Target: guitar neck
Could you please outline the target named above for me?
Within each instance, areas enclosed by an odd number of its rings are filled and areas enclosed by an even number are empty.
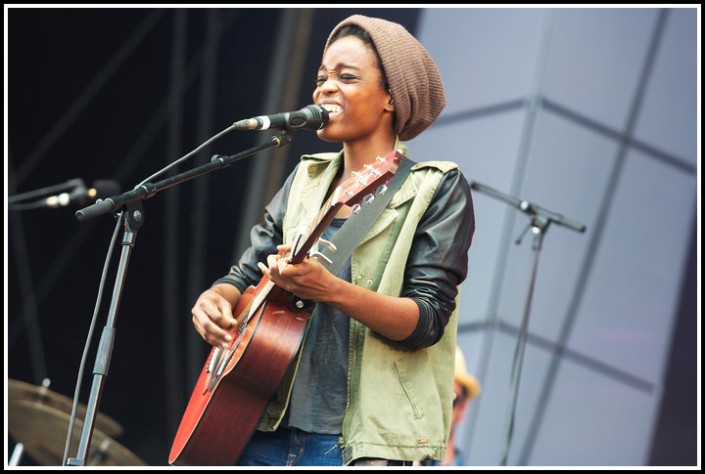
[[[317,215],[305,236],[303,235],[297,236],[293,245],[290,260],[292,264],[297,264],[302,262],[307,256],[309,251],[343,205],[343,203],[339,203],[335,205],[331,205],[331,199],[329,198]]]
[[[305,237],[300,235],[297,236],[292,246],[290,262],[294,264],[302,262],[306,257],[309,251],[325,229],[343,205],[354,205],[359,209],[361,203],[366,195],[373,198],[377,187],[388,181],[396,171],[403,156],[399,150],[394,150],[383,158],[378,156],[375,164],[366,164],[362,169],[352,172],[352,176],[335,188],[311,224]]]

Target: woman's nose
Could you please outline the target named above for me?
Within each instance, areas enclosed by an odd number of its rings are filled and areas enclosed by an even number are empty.
[[[337,81],[331,78],[329,78],[319,85],[319,89],[322,93],[327,94],[333,92],[334,92],[338,89],[338,85]]]

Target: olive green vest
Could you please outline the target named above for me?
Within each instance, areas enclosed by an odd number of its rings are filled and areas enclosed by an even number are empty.
[[[428,348],[412,351],[394,347],[356,320],[350,319],[348,398],[341,442],[344,464],[362,457],[402,460],[443,459],[450,428],[456,341],[458,299],[456,309],[451,316],[440,341]],[[405,265],[415,231],[430,202],[443,174],[458,167],[455,163],[442,161],[416,163],[409,175],[351,257],[352,282],[382,294],[397,296],[401,293]],[[300,226],[307,228],[319,211],[331,184],[342,162],[342,153],[322,153],[303,156],[292,186],[284,223],[284,241],[291,242]],[[298,361],[298,356],[268,407],[257,429],[271,432],[279,425],[287,406]]]

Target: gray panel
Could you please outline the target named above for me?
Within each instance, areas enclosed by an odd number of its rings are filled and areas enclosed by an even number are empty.
[[[487,371],[483,381],[483,391],[478,399],[473,402],[478,416],[473,419],[473,423],[466,423],[458,434],[463,451],[468,454],[467,459],[470,464],[488,466],[499,465],[506,445],[507,437],[507,424],[510,413],[509,400],[513,357],[517,342],[516,337],[496,332],[490,350]],[[549,362],[548,354],[527,344],[523,361],[515,413],[514,432],[510,446],[509,464],[515,463],[516,454],[523,444],[528,425],[534,412],[542,388],[541,384],[545,376]]]
[[[432,160],[449,160],[457,162],[468,181],[476,181],[504,190],[509,189],[516,165],[523,115],[520,111],[507,114],[432,128],[408,144],[411,158],[417,161]],[[461,288],[461,308],[459,320],[461,324],[472,320],[483,319],[487,316],[492,281],[496,270],[503,221],[508,211],[506,204],[473,191],[473,200],[476,217],[476,228],[469,254],[469,267],[468,276]],[[443,150],[443,154],[439,156],[439,150]]]
[[[472,440],[471,436],[474,434],[478,435],[468,428],[475,423],[480,405],[485,392],[484,381],[484,375],[485,371],[481,366],[491,341],[489,336],[492,332],[486,331],[480,332],[459,332],[457,341],[457,345],[461,348],[465,356],[468,372],[476,377],[481,387],[480,395],[471,401],[465,416],[461,421],[456,428],[456,445],[463,453],[467,457]]]
[[[474,8],[454,9],[424,9],[420,19],[417,34],[434,59],[443,77],[448,105],[442,114],[446,115],[525,97],[533,92],[541,31],[545,14],[543,9],[492,9]]]
[[[509,445],[508,466],[519,465],[527,447],[532,447],[524,464],[534,466],[562,466],[643,465],[646,460],[660,394],[644,392],[566,359],[562,362],[555,385],[547,401],[544,416],[540,419],[535,432],[529,432],[540,403],[551,354],[528,343],[525,349],[514,415],[514,430]],[[487,374],[483,381],[483,391],[472,407],[477,413],[465,420],[458,432],[458,445],[466,454],[470,465],[492,466],[500,464],[507,441],[507,425],[512,411],[509,405],[513,357],[516,347],[516,338],[503,334],[497,334],[492,345]]]
[[[641,112],[639,116],[635,133],[639,139],[666,152],[674,154],[695,166],[697,159],[697,111],[698,101],[697,94],[698,52],[697,19],[698,11],[694,9],[670,9],[662,43],[659,47],[653,72],[650,77]]]
[[[691,222],[695,207],[696,177],[646,155],[628,154],[601,235],[598,214],[619,147],[618,138],[546,112],[541,112],[527,151],[520,150],[523,112],[458,122],[440,122],[410,144],[413,159],[450,159],[458,162],[468,178],[512,195],[512,185],[521,182],[518,196],[588,225],[585,235],[553,224],[547,233],[539,265],[530,326],[532,332],[551,341],[556,339],[571,302],[578,302],[566,359],[560,363],[555,388],[536,433],[527,433],[539,407],[550,357],[530,339],[523,365],[511,462],[517,462],[528,438],[537,439],[527,462],[532,465],[644,465],[658,406]],[[424,9],[420,22],[420,36],[438,62],[445,81],[449,104],[444,114],[497,104],[533,93],[534,81],[551,102],[621,133],[636,99],[660,8],[583,8],[579,9]],[[458,434],[472,466],[499,464],[505,435],[511,364],[517,338],[470,324],[490,320],[498,303],[500,316],[518,325],[523,312],[532,256],[530,234],[520,246],[509,244],[528,222],[527,216],[503,202],[474,191],[477,230],[470,254],[470,274],[462,289],[460,323],[468,325],[458,338],[483,385],[483,393],[474,403]],[[639,140],[690,161],[694,126],[686,96],[690,85],[681,53],[689,49],[693,26],[685,11],[671,11],[640,112],[650,116],[637,118]],[[507,28],[522,14],[529,23],[518,27]],[[589,277],[585,288],[576,288],[581,276]],[[527,163],[516,161],[527,152]],[[575,360],[592,365],[577,367]],[[543,52],[544,36],[549,47]]]
[[[543,94],[551,100],[620,131],[624,129],[630,109],[635,99],[635,91],[643,69],[658,10],[654,9],[555,9],[547,56],[546,69],[542,86]]]
[[[569,343],[571,348],[599,358],[605,362],[644,379],[656,382],[662,380],[680,290],[682,273],[696,201],[696,177],[637,153],[630,153],[627,158],[622,178],[611,209],[581,306],[578,310],[577,321]]]
[[[647,464],[649,444],[660,397],[636,390],[615,380],[576,364],[569,360],[564,360],[559,371],[555,386],[548,401],[545,415],[537,433],[532,434],[536,439],[527,463],[531,465],[592,466],[638,466]]]
[[[487,342],[485,339],[486,333],[484,332],[462,332],[458,334],[457,344],[461,349],[465,356],[468,372],[472,374],[481,382],[481,372],[480,363],[487,347]]]
[[[550,340],[557,338],[574,292],[581,266],[584,262],[590,236],[617,152],[617,143],[587,129],[547,112],[539,114],[521,194],[514,197],[527,200],[550,211],[555,212],[587,226],[586,233],[580,233],[563,226],[551,223],[544,235],[530,315],[530,331]],[[534,235],[528,232],[520,245],[511,245],[505,277],[500,296],[499,311],[501,318],[519,326],[525,310],[526,296],[535,253],[532,249]],[[530,222],[530,218],[520,210],[515,210],[515,222],[512,235],[517,237]]]

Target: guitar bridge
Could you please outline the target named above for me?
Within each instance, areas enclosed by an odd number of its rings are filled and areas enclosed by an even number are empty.
[[[219,355],[217,365],[214,373],[210,371],[211,367],[209,366],[208,376],[206,380],[206,387],[203,394],[214,390],[214,389],[221,377],[225,368],[227,367],[235,353],[235,352],[242,339],[238,339],[233,346],[229,349],[226,357],[224,358]],[[215,350],[221,351],[220,347]],[[214,365],[213,363],[209,365]]]

